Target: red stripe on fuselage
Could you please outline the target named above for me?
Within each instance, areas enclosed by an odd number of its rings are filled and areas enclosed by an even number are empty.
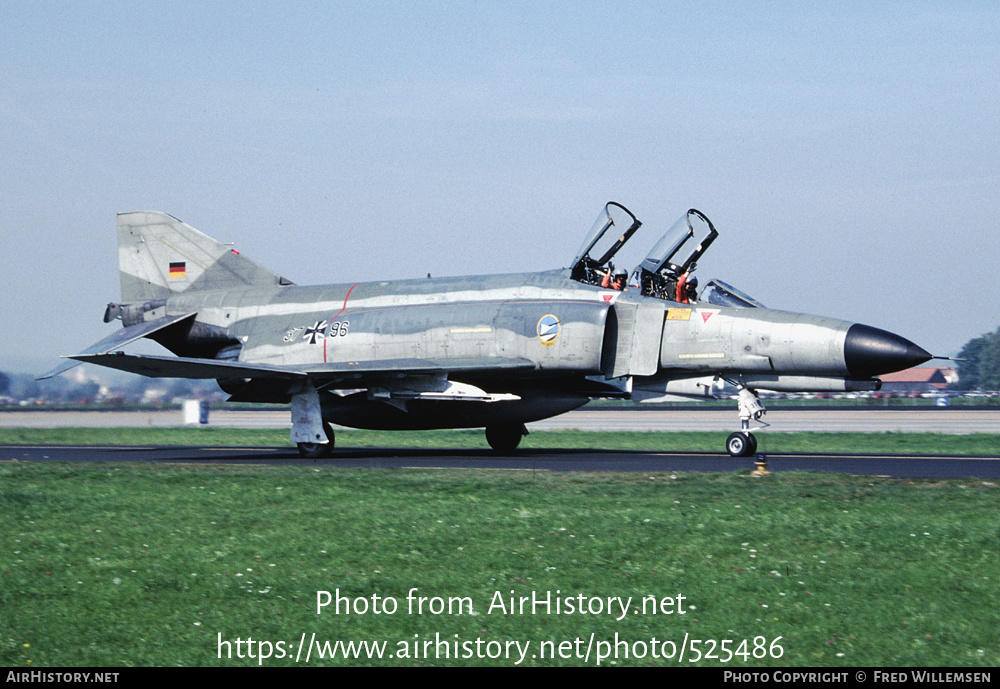
[[[342,309],[331,319],[331,323],[341,316],[346,311],[348,300],[353,290],[360,283],[356,283],[350,287],[345,297]],[[323,362],[327,364],[327,340],[330,338],[324,338],[324,344],[323,351],[324,357]]]

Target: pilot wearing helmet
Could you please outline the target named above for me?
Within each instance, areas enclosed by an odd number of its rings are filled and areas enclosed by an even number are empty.
[[[614,289],[620,291],[624,290],[627,280],[627,272],[622,270],[615,270],[613,264],[609,264],[606,272],[602,273],[603,277],[600,287]]]
[[[628,278],[628,271],[620,270],[615,272],[612,279],[611,286],[614,290],[625,291]]]
[[[690,272],[686,272],[680,278],[677,283],[675,296],[678,303],[688,304],[696,301],[698,281],[697,276],[690,276]]]

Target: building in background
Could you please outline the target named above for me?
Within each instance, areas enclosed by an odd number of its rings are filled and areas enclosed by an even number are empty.
[[[881,393],[902,396],[944,392],[949,384],[957,381],[957,370],[952,368],[928,367],[918,367],[879,376],[882,381]]]

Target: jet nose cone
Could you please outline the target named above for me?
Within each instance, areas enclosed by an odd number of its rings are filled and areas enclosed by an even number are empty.
[[[844,347],[845,362],[852,376],[865,377],[902,370],[918,365],[932,358],[931,354],[916,344],[900,336],[890,332],[861,324],[854,324],[848,331]]]

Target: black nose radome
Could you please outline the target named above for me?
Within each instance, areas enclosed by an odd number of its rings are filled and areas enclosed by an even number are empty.
[[[848,331],[844,347],[845,363],[852,376],[865,377],[902,370],[918,365],[933,357],[926,350],[906,339],[893,333],[865,325],[855,324]]]

